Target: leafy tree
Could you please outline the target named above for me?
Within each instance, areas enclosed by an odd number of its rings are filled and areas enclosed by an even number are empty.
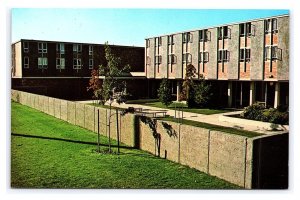
[[[182,89],[182,91],[180,95],[180,100],[184,100],[187,102],[187,106],[190,107],[192,107],[194,104],[193,95],[194,97],[194,89],[193,91],[194,83],[193,78],[194,78],[196,73],[196,69],[192,64],[188,64],[190,65],[187,65],[186,70],[185,78],[183,82]]]
[[[194,89],[194,101],[199,105],[197,106],[203,107],[207,105],[212,95],[213,95],[211,91],[211,85],[208,85],[204,79],[205,78],[201,77],[200,82],[200,84],[195,84]]]
[[[170,83],[168,80],[169,79],[164,78],[163,80],[162,78],[162,81],[158,90],[158,93],[159,101],[167,107],[172,103],[172,95]]]
[[[101,83],[99,79],[99,70],[97,69],[93,69],[91,72],[91,79],[89,81],[89,86],[87,87],[87,91],[88,91],[92,90],[93,92],[93,96],[92,98],[99,101],[99,103],[102,103],[103,105],[103,102],[101,98]]]
[[[92,77],[90,80],[90,84],[89,88],[93,90],[94,96],[96,96],[100,101],[102,103],[108,102],[109,104],[108,134],[109,140],[109,152],[111,152],[111,148],[110,127],[112,114],[111,113],[111,106],[114,100],[119,104],[126,101],[128,95],[126,91],[126,82],[119,79],[118,77],[120,77],[126,73],[128,73],[130,69],[130,65],[121,66],[121,59],[113,54],[110,47],[109,47],[107,41],[105,44],[105,57],[108,65],[100,65],[98,71],[92,71]],[[98,75],[105,76],[101,87],[100,84],[97,79]]]

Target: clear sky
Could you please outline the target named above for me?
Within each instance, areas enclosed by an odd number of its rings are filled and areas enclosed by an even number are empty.
[[[12,20],[12,24],[11,29],[12,37],[12,42],[22,39],[36,39],[61,41],[80,42],[103,43],[107,41],[111,44],[144,46],[144,38],[151,37],[176,32],[213,26],[252,19],[283,14],[288,14],[289,10],[243,10],[239,9],[229,10],[197,9],[104,9],[78,9],[66,8],[62,9],[48,8],[15,8],[11,10]]]

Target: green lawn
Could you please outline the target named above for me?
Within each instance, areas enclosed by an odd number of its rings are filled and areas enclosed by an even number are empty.
[[[11,113],[12,120],[11,153],[11,186],[14,188],[149,188],[206,189],[239,188],[235,185],[190,168],[156,157],[143,151],[134,149],[124,146],[121,149],[121,154],[98,154],[96,151],[96,134],[45,114],[28,107],[12,102]],[[107,138],[101,136],[102,150],[107,142]]]
[[[203,114],[207,115],[223,113],[232,111],[234,110],[222,109],[213,109],[195,108],[189,108],[185,105],[187,104],[179,103],[177,103],[173,102],[172,104],[167,107],[160,102],[158,101],[137,101],[133,103],[140,104],[154,107],[161,108],[165,108],[174,110],[179,108],[186,112],[196,113],[199,114]]]

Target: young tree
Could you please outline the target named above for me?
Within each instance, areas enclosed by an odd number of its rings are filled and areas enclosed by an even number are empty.
[[[91,79],[89,81],[89,86],[87,87],[87,91],[88,91],[92,90],[93,94],[93,99],[98,100],[98,103],[102,103],[103,105],[103,101],[101,101],[101,86],[99,78],[99,70],[97,69],[93,69],[91,72]]]
[[[171,87],[169,82],[168,79],[164,78],[163,80],[162,78],[162,81],[158,90],[158,95],[160,102],[166,106],[167,108],[172,102],[172,94],[171,90],[170,86]]]
[[[101,76],[104,76],[104,81],[103,79],[102,87],[98,88],[99,87],[93,87],[97,90],[97,95],[99,95],[99,99],[103,100],[103,103],[107,102],[109,103],[108,126],[109,148],[109,152],[111,152],[111,148],[110,127],[112,114],[111,113],[111,106],[114,100],[119,104],[126,101],[127,95],[128,95],[126,91],[126,82],[119,79],[118,77],[119,77],[126,73],[130,71],[130,67],[129,65],[121,66],[121,58],[116,56],[111,52],[111,48],[109,47],[107,41],[105,44],[105,56],[107,63],[107,65],[100,65],[98,74]]]
[[[181,91],[180,98],[181,100],[185,100],[187,103],[188,107],[192,107],[194,103],[193,99],[194,93],[193,88],[194,84],[193,79],[195,76],[196,72],[196,68],[191,64],[189,64],[188,66],[187,64],[185,78],[183,82],[182,89],[182,93]]]
[[[208,85],[202,76],[200,79],[200,84],[195,84],[194,89],[194,101],[199,105],[197,106],[203,107],[207,105],[210,99],[213,94],[211,91],[211,85]]]

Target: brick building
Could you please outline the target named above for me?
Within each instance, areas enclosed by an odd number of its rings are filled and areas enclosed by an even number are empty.
[[[178,97],[185,74],[185,69],[188,64],[192,64],[197,70],[196,80],[203,76],[213,87],[214,97],[212,101],[217,104],[232,107],[241,107],[250,105],[258,101],[275,108],[279,105],[288,105],[289,87],[289,15],[281,15],[272,17],[211,27],[149,38],[146,39],[145,60],[145,71],[147,79],[151,82],[150,87],[150,91],[155,92],[159,83],[161,78],[167,78],[171,80],[173,93]]]
[[[100,44],[74,43],[53,41],[26,40],[22,39],[12,45],[12,88],[15,89],[67,99],[80,99],[91,98],[91,92],[87,92],[88,83],[91,76],[91,70],[101,64],[106,65],[104,45]],[[130,64],[132,73],[128,74],[124,79],[128,80],[128,86],[134,93],[138,97],[147,95],[141,87],[144,85],[135,83],[145,83],[145,77],[143,72],[144,68],[144,47],[123,46],[109,45],[112,51],[115,55],[120,57],[123,65]]]
[[[127,80],[128,91],[132,94],[132,98],[157,98],[157,90],[162,78],[167,78],[171,80],[174,99],[178,99],[187,64],[192,64],[197,70],[195,81],[203,77],[211,84],[214,93],[211,103],[215,105],[234,107],[242,107],[250,105],[256,102],[260,102],[270,107],[276,107],[280,105],[288,105],[289,89],[289,15],[280,15],[271,17],[199,29],[154,37],[146,39],[146,48],[110,45],[113,53],[121,58],[123,63],[132,65],[131,73],[121,78]],[[98,44],[75,43],[31,40],[22,40],[12,44],[12,88],[25,91],[68,99],[76,99],[91,98],[91,94],[86,91],[92,68],[105,64],[104,45]]]

